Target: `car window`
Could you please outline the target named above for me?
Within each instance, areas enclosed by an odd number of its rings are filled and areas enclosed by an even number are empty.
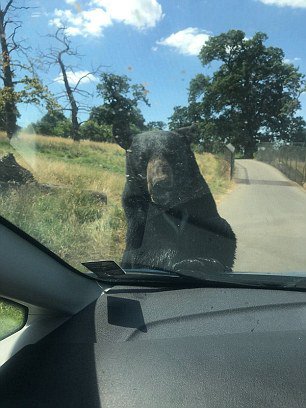
[[[205,271],[215,261],[226,272],[277,274],[306,274],[305,238],[306,234],[306,64],[304,47],[306,7],[303,1],[272,0],[218,1],[120,0],[104,1],[99,0],[33,1],[13,0],[0,3],[0,29],[2,33],[0,71],[0,215],[33,237],[80,271],[86,270],[82,263],[91,260],[115,261],[124,269],[184,270],[194,268]]]
[[[11,301],[0,297],[0,341],[22,329],[26,323],[27,319],[28,312],[26,307],[17,303]]]

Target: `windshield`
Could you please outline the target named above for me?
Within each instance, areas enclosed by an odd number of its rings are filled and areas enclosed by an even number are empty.
[[[197,271],[212,272],[214,267],[225,272],[276,274],[306,273],[306,80],[305,34],[306,0],[272,0],[219,1],[181,0],[75,0],[33,1],[14,0],[0,2],[1,59],[0,126],[0,215],[33,237],[80,271],[85,271],[83,262],[100,260],[115,261],[125,270]]]

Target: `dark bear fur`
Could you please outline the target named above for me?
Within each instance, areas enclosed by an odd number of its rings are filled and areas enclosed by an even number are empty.
[[[214,199],[206,182],[200,172],[189,142],[185,136],[176,132],[160,131],[156,130],[139,134],[120,145],[127,150],[126,163],[126,183],[122,198],[127,221],[126,247],[122,261],[122,268],[142,268],[171,270],[179,270],[184,263],[196,264],[216,260],[229,269],[233,266],[235,256],[236,244],[235,236],[228,222],[219,216]],[[150,185],[149,178],[153,180]]]

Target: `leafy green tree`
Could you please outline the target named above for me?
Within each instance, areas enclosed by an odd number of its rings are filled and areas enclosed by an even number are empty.
[[[174,111],[172,115],[169,119],[168,126],[169,124],[169,129],[174,131],[178,129],[191,126],[193,124],[197,123],[197,127],[189,134],[189,138],[191,138],[194,149],[198,151],[204,151],[204,142],[206,146],[205,149],[207,151],[211,151],[209,146],[213,143],[210,142],[208,143],[206,131],[207,127],[205,122],[201,119],[199,114],[194,108],[196,104],[191,104],[187,107],[183,106],[175,106]],[[211,138],[211,135],[208,137]]]
[[[2,117],[2,126],[5,130],[9,139],[11,139],[18,129],[17,120],[19,116],[18,105],[20,103],[40,104],[47,100],[51,103],[52,98],[47,88],[43,85],[38,77],[34,72],[32,64],[28,60],[28,55],[29,49],[23,46],[23,41],[18,39],[18,31],[22,26],[20,15],[23,11],[29,10],[31,6],[25,6],[23,1],[18,0],[9,0],[1,2],[0,7],[0,77],[4,85],[0,91],[0,108],[4,115]],[[17,78],[17,71],[19,75]]]
[[[165,129],[167,125],[162,121],[151,121],[146,124],[147,131],[148,130],[154,130],[156,129],[161,130],[165,130]]]
[[[44,135],[56,136],[54,132],[55,127],[57,126],[59,122],[67,120],[64,114],[60,111],[48,111],[40,120],[35,123],[31,124],[36,133]]]
[[[124,75],[122,76],[110,73],[102,73],[100,76],[100,82],[97,86],[98,95],[102,97],[104,103],[100,106],[92,108],[90,119],[94,120],[99,124],[104,124],[112,126],[113,132],[115,135],[119,133],[121,138],[127,137],[130,132],[136,133],[145,129],[144,119],[138,106],[141,101],[148,106],[150,106],[147,97],[147,91],[143,84],[131,84],[131,79]]]
[[[70,119],[66,118],[63,120],[58,122],[55,127],[54,130],[54,135],[59,137],[66,138],[71,138],[71,137],[73,133],[72,123]]]
[[[305,122],[302,117],[297,117],[295,121],[293,121],[292,125],[289,131],[290,133],[290,137],[288,137],[288,140],[293,143],[297,142],[299,143],[303,143],[306,147],[306,131]]]
[[[210,38],[202,48],[199,57],[204,67],[215,61],[220,63],[219,67],[211,77],[199,74],[190,83],[189,95],[190,109],[192,108],[198,119],[207,123],[213,124],[216,138],[230,141],[244,152],[245,157],[251,158],[256,150],[256,146],[259,141],[271,141],[275,139],[289,139],[291,130],[300,122],[295,116],[300,106],[299,97],[305,86],[304,76],[293,65],[284,62],[284,53],[280,48],[268,47],[264,44],[268,37],[263,33],[256,33],[253,38],[246,38],[245,33],[239,30],[232,30],[226,33]]]
[[[103,105],[99,106],[96,106],[92,107],[90,111],[89,120],[90,120],[98,124],[99,125],[107,124],[110,120],[109,115],[108,108]]]
[[[190,116],[188,107],[176,106],[175,105],[174,110],[174,111],[171,117],[169,117],[169,123],[168,121],[169,128],[170,130],[174,130],[183,127],[188,126],[192,124],[192,120]]]
[[[101,142],[111,142],[112,140],[112,130],[110,126],[108,125],[103,124],[99,124],[95,121],[93,120],[89,120],[80,125],[80,131],[81,139],[86,139]]]
[[[72,125],[70,119],[66,118],[62,111],[56,110],[49,110],[40,120],[35,123],[32,123],[31,127],[35,133],[44,135],[49,136],[55,136],[62,137],[66,138],[71,137],[72,131]]]

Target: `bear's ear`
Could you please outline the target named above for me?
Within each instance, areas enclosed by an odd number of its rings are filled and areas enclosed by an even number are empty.
[[[175,130],[175,132],[184,137],[187,141],[187,142],[191,143],[193,140],[194,135],[197,129],[197,124],[195,123],[194,122],[191,126],[183,127]]]
[[[120,125],[116,125],[114,124],[112,129],[114,141],[121,147],[126,150],[128,150],[132,143],[133,137],[132,133],[129,127],[129,126]]]

